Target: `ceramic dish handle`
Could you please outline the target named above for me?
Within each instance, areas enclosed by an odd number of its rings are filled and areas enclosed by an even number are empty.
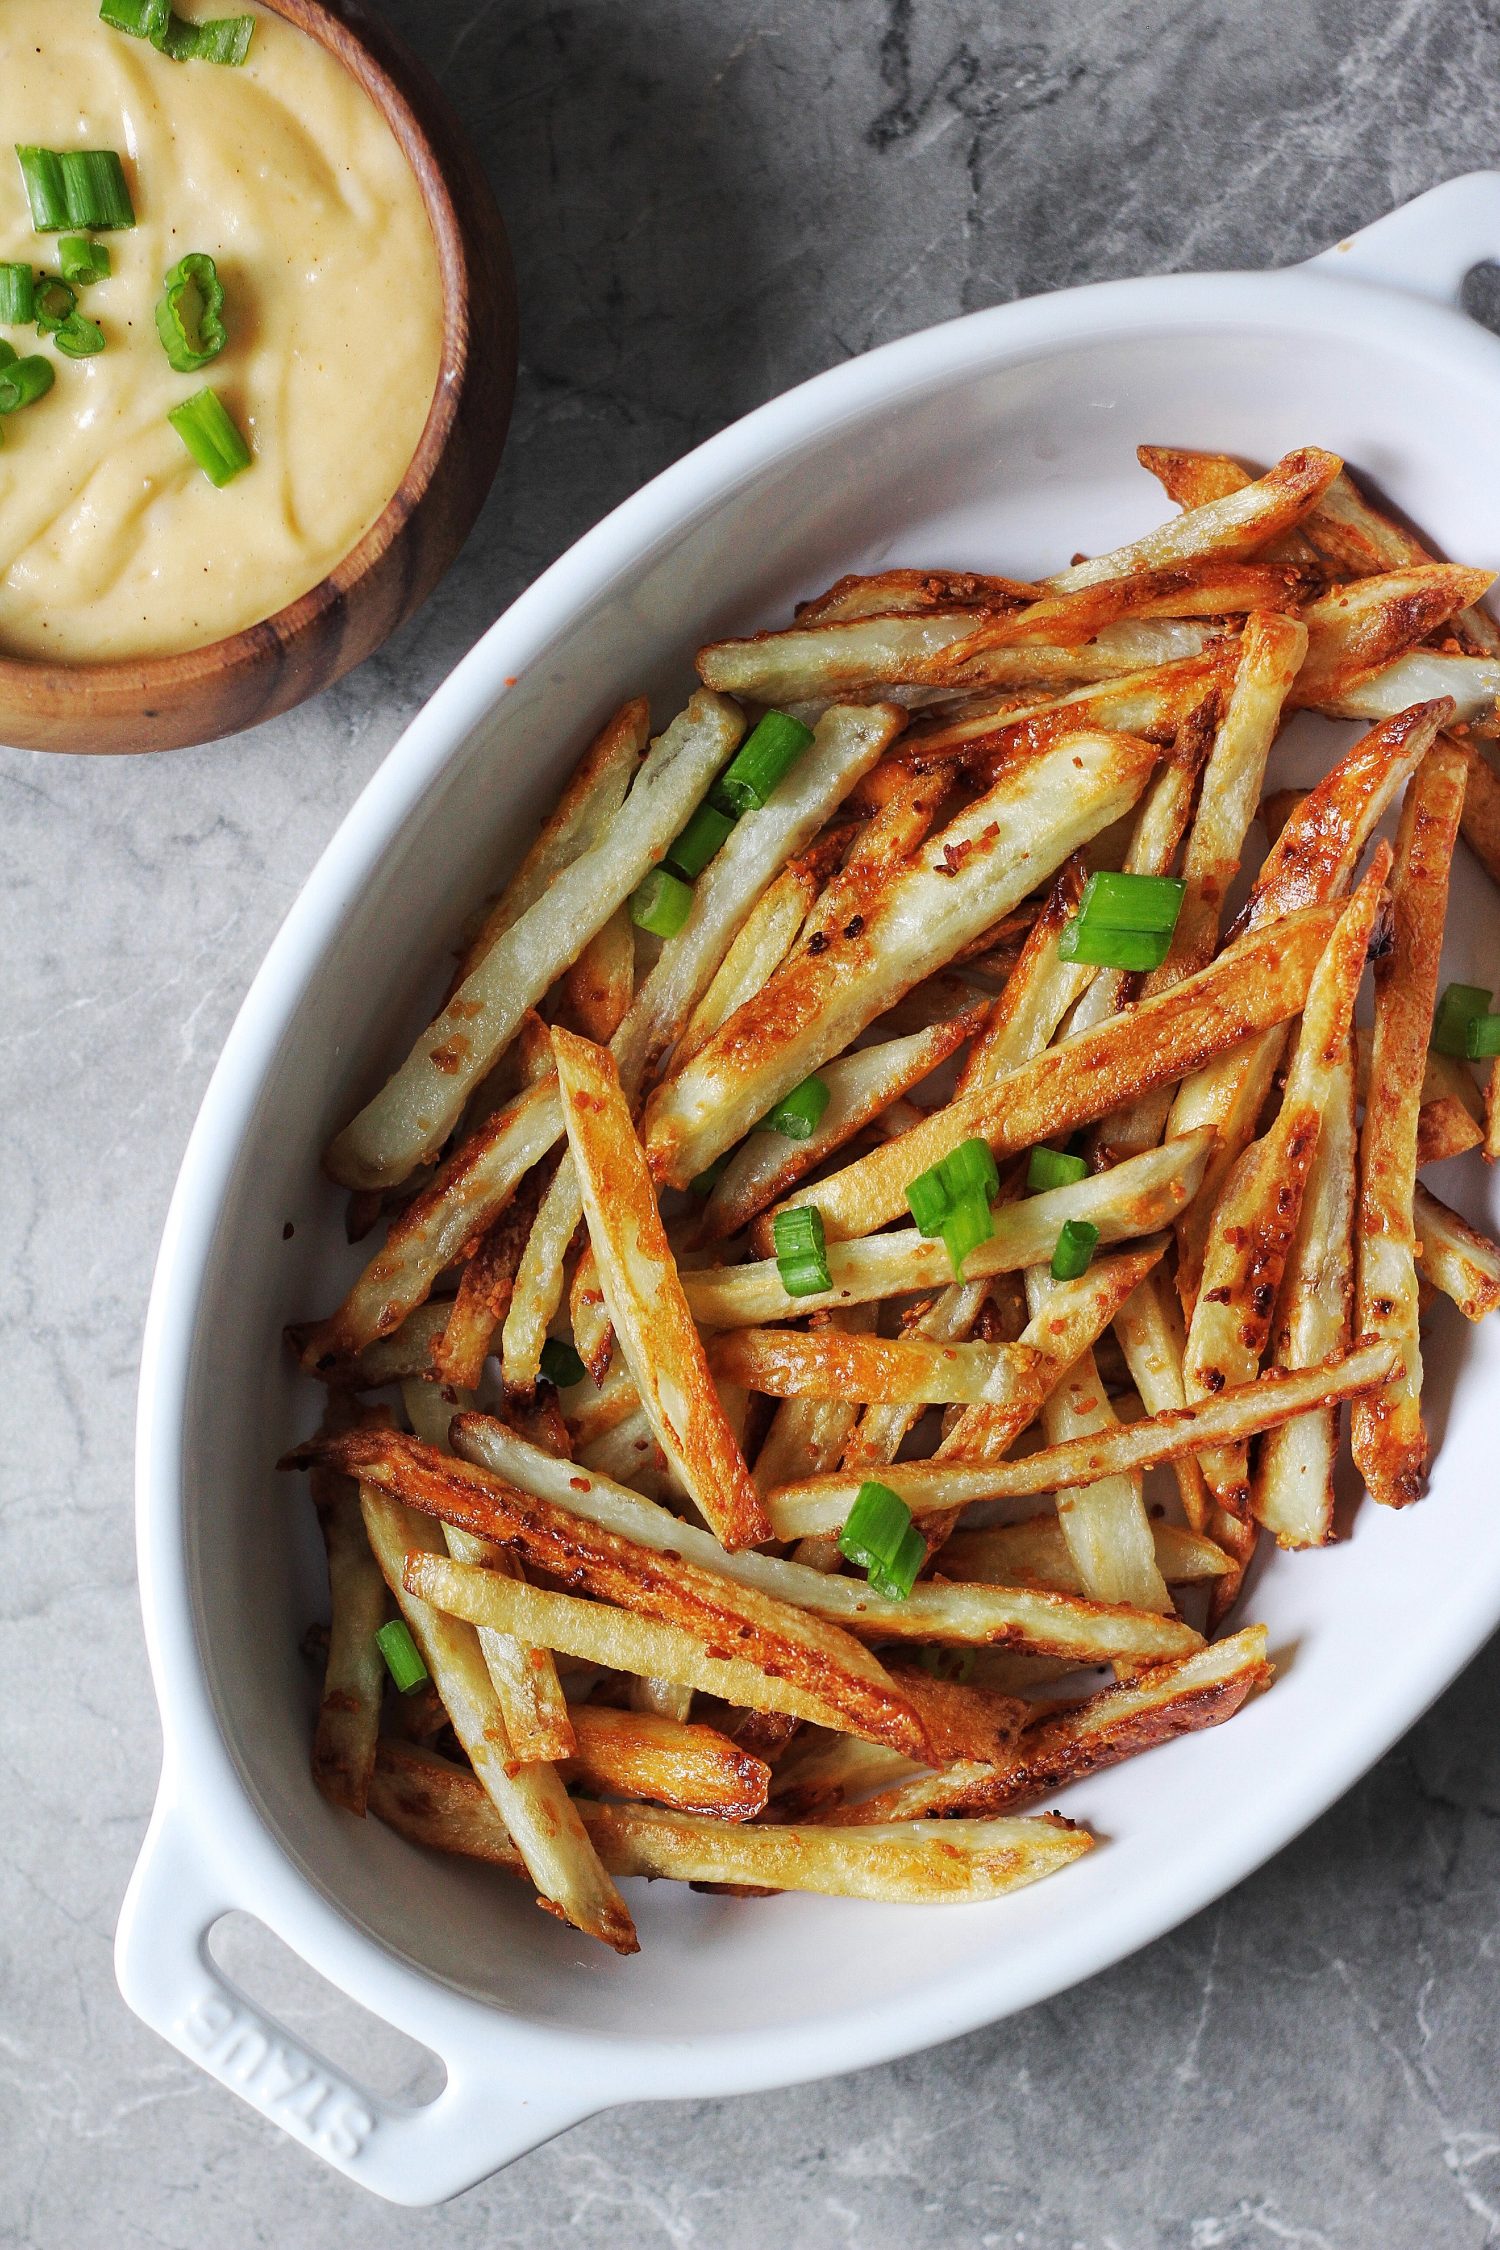
[[[271,2122],[361,2186],[404,2206],[440,2203],[479,2181],[599,2106],[573,2088],[571,2099],[543,2096],[507,2063],[504,2033],[497,2027],[479,2046],[451,2036],[439,2057],[447,2071],[444,2090],[424,2106],[392,2103],[360,2085],[279,2025],[221,1973],[206,1944],[214,1923],[243,1902],[164,1788],[126,1896],[116,1940],[116,1972],[124,1999],[145,2023]]]
[[[1433,188],[1306,262],[1314,270],[1398,288],[1448,304],[1460,305],[1463,280],[1476,264],[1500,259],[1500,171],[1462,174]]]

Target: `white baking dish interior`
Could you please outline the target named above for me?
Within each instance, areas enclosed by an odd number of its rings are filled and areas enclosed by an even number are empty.
[[[753,1903],[630,1884],[643,1952],[622,1962],[556,1924],[504,1877],[419,1855],[380,1826],[331,1811],[307,1777],[315,1685],[298,1643],[326,1597],[303,1483],[273,1474],[277,1451],[315,1423],[318,1400],[281,1349],[283,1323],[333,1303],[360,1260],[342,1241],[342,1198],[318,1178],[315,1155],[424,1017],[463,915],[518,855],[587,735],[615,701],[647,684],[660,721],[684,694],[698,641],[772,621],[844,570],[900,562],[1035,574],[1140,532],[1166,511],[1133,451],[1142,438],[1224,449],[1264,461],[1302,443],[1337,449],[1454,557],[1500,566],[1500,345],[1449,309],[1345,278],[1365,263],[1443,296],[1474,257],[1500,246],[1500,178],[1454,183],[1362,237],[1341,270],[1114,285],[985,314],[890,349],[782,400],[671,472],[559,563],[488,636],[396,749],[309,882],[237,1025],[190,1150],[158,1278],[143,1377],[142,1579],[168,1746],[162,1810],[122,1932],[121,1976],[133,2005],[275,2115],[264,2085],[215,2059],[217,1979],[198,1942],[214,1911],[245,1905],[337,1981],[445,2055],[453,2083],[429,2115],[396,2117],[371,2099],[357,2131],[290,2128],[386,2194],[426,2201],[606,2100],[732,2090],[872,2061],[963,2029],[1071,1983],[1182,1918],[1268,1854],[1350,1782],[1419,1711],[1500,1616],[1500,1513],[1494,1508],[1491,1411],[1500,1341],[1436,1313],[1432,1421],[1442,1449],[1430,1499],[1400,1519],[1365,1506],[1349,1543],[1258,1569],[1245,1612],[1268,1622],[1281,1681],[1235,1721],[1074,1788],[1063,1807],[1098,1831],[1100,1848],[1067,1873],[1013,1899],[962,1909],[897,1908],[789,1897]],[[1496,981],[1497,900],[1466,857],[1458,869],[1449,974]],[[1313,731],[1319,762],[1345,737]]]

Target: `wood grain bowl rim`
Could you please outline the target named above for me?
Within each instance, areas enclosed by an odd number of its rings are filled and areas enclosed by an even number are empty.
[[[80,663],[0,654],[0,727],[8,705],[25,706],[43,685],[64,682],[81,728],[88,727],[93,710],[117,709],[122,699],[138,707],[155,694],[180,708],[185,695],[273,662],[345,603],[351,592],[379,568],[431,491],[460,414],[472,365],[475,326],[505,328],[509,372],[501,371],[507,403],[514,375],[514,321],[503,318],[509,305],[496,306],[496,322],[474,321],[475,265],[452,176],[455,153],[479,196],[479,217],[492,225],[505,282],[511,282],[504,224],[467,138],[434,76],[365,0],[260,0],[260,4],[319,42],[359,84],[386,122],[418,186],[433,238],[440,276],[442,308],[441,358],[430,405],[417,445],[393,495],[357,542],[322,579],[267,617],[201,646],[159,655]],[[231,723],[231,730],[251,725],[320,691],[380,645],[433,588],[419,585],[402,600],[375,641],[349,662],[316,677],[286,703],[271,700],[263,712]],[[497,474],[506,423],[502,419],[493,459],[482,474],[456,550]],[[437,138],[445,129],[452,153],[446,161]]]

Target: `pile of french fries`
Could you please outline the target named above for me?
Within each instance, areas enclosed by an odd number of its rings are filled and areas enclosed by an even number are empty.
[[[1500,881],[1500,783],[1479,742],[1496,731],[1500,630],[1478,605],[1491,575],[1438,560],[1313,447],[1255,477],[1227,457],[1144,447],[1139,457],[1182,511],[1154,533],[1036,583],[915,569],[844,578],[781,629],[702,648],[689,702],[654,740],[644,700],[610,718],[512,880],[465,937],[443,1006],[324,1158],[350,1198],[350,1238],[386,1231],[337,1311],[293,1335],[303,1366],[327,1388],[323,1427],[285,1465],[310,1469],[333,1594],[312,1771],[334,1804],[525,1878],[546,1910],[626,1953],[637,1943],[618,1877],[917,1901],[987,1898],[1039,1878],[1091,1848],[1084,1828],[1036,1808],[1076,1777],[1230,1716],[1272,1679],[1262,1626],[1225,1627],[1262,1532],[1289,1550],[1332,1539],[1342,1408],[1358,1473],[1379,1504],[1415,1501],[1427,1474],[1419,1319],[1438,1295],[1473,1322],[1500,1303],[1500,1250],[1432,1193],[1418,1170],[1500,1144],[1500,1098],[1463,1059],[1430,1048],[1452,852],[1459,833]],[[679,928],[650,936],[632,905],[763,712],[799,719],[812,740],[697,872]],[[1159,967],[1087,966],[1065,940],[1091,874],[1176,877],[1181,906]],[[958,1260],[906,1219],[912,1180],[977,1142],[998,1167],[988,1237]],[[914,1583],[882,1592],[839,1542],[870,1482],[909,1510],[922,1558]],[[1287,718],[1305,710],[1369,726],[1309,791],[1265,793],[1267,759]],[[789,1291],[776,1217],[813,1209],[828,1282]],[[812,1078],[821,1107],[798,1138],[765,1120]],[[376,1636],[406,1628],[414,1677],[396,1691]],[[1068,1223],[1098,1247],[1081,1272],[1052,1272]],[[1084,1158],[1057,1187],[1030,1178],[1037,1148]],[[1372,962],[1372,1022],[1354,1016]],[[1376,828],[1401,799],[1394,846]]]

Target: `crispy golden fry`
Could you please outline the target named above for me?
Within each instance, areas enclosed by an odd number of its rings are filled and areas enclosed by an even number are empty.
[[[947,1105],[917,1129],[787,1200],[789,1205],[816,1202],[830,1239],[869,1233],[905,1211],[905,1185],[968,1138],[980,1135],[1001,1156],[1071,1132],[1135,1095],[1183,1077],[1256,1032],[1281,1023],[1299,1010],[1337,911],[1315,906],[1263,930],[1252,930],[1207,968],[1153,1000],[1138,1002],[1092,1030],[1049,1050],[997,1083]]]
[[[1183,1365],[1184,1394],[1191,1403],[1252,1379],[1268,1343],[1275,1306],[1316,1149],[1323,1111],[1338,1095],[1341,1068],[1346,1060],[1352,1016],[1391,863],[1389,846],[1380,844],[1367,876],[1340,918],[1310,986],[1282,1102],[1274,1122],[1237,1162],[1214,1209],[1206,1239],[1201,1286],[1189,1325]],[[1242,1517],[1249,1511],[1249,1463],[1245,1447],[1198,1456],[1205,1479],[1220,1506]]]
[[[1167,743],[1202,698],[1219,688],[1234,658],[1228,645],[1139,672],[1123,674],[1057,693],[983,697],[926,717],[903,738],[903,754],[920,767],[936,767],[950,760],[984,764],[1015,753],[1043,748],[1063,733],[1100,728]]]
[[[892,1667],[892,1675],[920,1715],[932,1764],[945,1764],[956,1758],[972,1758],[994,1763],[1006,1758],[1032,1714],[1025,1700],[986,1687],[943,1678],[912,1662],[899,1662]]]
[[[1463,741],[1460,746],[1466,764],[1467,780],[1461,826],[1464,839],[1494,882],[1500,885],[1500,777],[1476,745]]]
[[[819,952],[805,942],[756,998],[736,1012],[680,1073],[656,1089],[646,1110],[646,1139],[656,1174],[681,1187],[750,1129],[774,1102],[857,1036],[887,1007],[1020,900],[1073,850],[1135,801],[1159,753],[1126,736],[1080,735],[1010,769],[911,863],[895,871]]]
[[[1051,592],[1020,608],[990,615],[974,623],[971,634],[920,658],[896,677],[946,681],[962,675],[967,661],[990,650],[1032,644],[1072,647],[1096,638],[1099,633],[1127,619],[1207,617],[1296,608],[1308,590],[1305,575],[1285,565],[1250,563],[1209,555],[1170,566],[1129,571],[1118,579],[1102,579],[1069,591]]]
[[[776,1818],[794,1822],[815,1815],[822,1821],[828,1811],[856,1795],[898,1785],[924,1770],[882,1745],[871,1744],[856,1738],[806,1730],[792,1750],[774,1769],[770,1797]]]
[[[477,1637],[515,1759],[521,1763],[569,1758],[576,1740],[568,1705],[550,1651],[517,1641],[512,1636],[481,1629]],[[450,1450],[448,1432],[456,1405],[430,1384],[409,1380],[403,1387],[403,1404],[415,1435],[443,1453]],[[449,1552],[459,1561],[485,1566],[511,1576],[520,1576],[520,1567],[508,1551],[465,1530],[445,1524],[444,1535]]]
[[[1307,655],[1292,687],[1289,701],[1293,707],[1324,708],[1370,673],[1390,664],[1483,595],[1493,580],[1493,573],[1437,563],[1413,566],[1331,588],[1302,612],[1308,635]]]
[[[1347,1347],[1351,1337],[1354,1276],[1353,1230],[1357,1152],[1354,1071],[1350,1040],[1346,1037],[1341,1053],[1328,1054],[1317,1143],[1283,1276],[1273,1329],[1272,1363],[1282,1368],[1312,1366]],[[1323,1545],[1332,1535],[1339,1416],[1335,1406],[1318,1406],[1267,1433],[1259,1447],[1251,1489],[1251,1514],[1286,1547]]]
[[[857,1418],[859,1408],[853,1400],[785,1399],[777,1407],[754,1464],[753,1477],[760,1494],[795,1475],[836,1465]],[[874,1328],[877,1308],[873,1305],[855,1305],[826,1315],[829,1326],[846,1333],[863,1334]],[[825,1567],[837,1567],[837,1555]]]
[[[329,1801],[363,1818],[374,1763],[386,1669],[374,1635],[390,1613],[386,1584],[365,1533],[357,1484],[328,1468],[313,1471],[311,1489],[327,1559],[331,1601],[327,1661],[312,1749],[312,1772],[315,1783]]]
[[[415,1307],[423,1302],[442,1270],[501,1215],[524,1175],[555,1143],[562,1129],[562,1112],[554,1078],[529,1086],[453,1152],[430,1184],[395,1220],[384,1243],[355,1283],[335,1315],[308,1331],[302,1359],[310,1372],[354,1354],[399,1327]]]
[[[336,1389],[375,1390],[411,1377],[431,1379],[435,1373],[431,1355],[453,1313],[453,1299],[430,1300],[416,1307],[397,1328],[367,1346],[351,1359],[334,1360],[316,1370],[320,1379]],[[305,1352],[309,1329],[291,1328],[287,1335],[300,1360]]]
[[[818,1074],[829,1089],[829,1102],[817,1127],[807,1139],[796,1142],[771,1129],[754,1132],[742,1143],[715,1187],[704,1212],[703,1238],[716,1241],[740,1232],[760,1211],[790,1190],[807,1173],[946,1061],[986,1021],[988,1006],[979,1002],[963,1013],[908,1036],[854,1051],[824,1064]]]
[[[924,1744],[914,1713],[880,1664],[849,1637],[765,1590],[766,1573],[735,1573],[695,1560],[710,1542],[681,1525],[670,1549],[656,1543],[664,1513],[643,1500],[616,1512],[616,1520],[651,1527],[649,1544],[569,1505],[527,1490],[466,1459],[452,1459],[397,1432],[357,1432],[315,1442],[317,1457],[357,1463],[361,1480],[476,1536],[518,1549],[527,1563],[560,1583],[583,1586],[592,1595],[684,1633],[711,1653],[731,1644],[736,1657],[788,1680],[848,1731],[867,1732],[919,1754]],[[462,1415],[454,1421],[454,1444],[462,1444],[479,1423],[481,1443],[489,1428],[482,1417]],[[644,1676],[683,1679],[681,1671],[666,1663],[627,1665]],[[727,1693],[727,1699],[757,1705],[758,1697]],[[725,1693],[703,1678],[686,1683]],[[547,1646],[545,1635],[521,1636]]]
[[[817,894],[817,873],[802,861],[789,866],[769,884],[732,943],[712,981],[687,1022],[676,1050],[682,1061],[697,1051],[725,1019],[761,989],[793,946]]]
[[[629,1115],[613,1059],[607,1052],[558,1028],[552,1034],[570,1148],[577,1170],[586,1220],[611,1320],[655,1435],[694,1503],[727,1547],[755,1544],[769,1534],[758,1495],[721,1407],[663,1228],[646,1162]]]
[[[1398,1379],[1378,1396],[1356,1404],[1350,1417],[1354,1458],[1374,1498],[1386,1505],[1403,1506],[1419,1497],[1424,1487],[1429,1446],[1421,1415],[1422,1362],[1419,1332],[1413,1213],[1418,1108],[1434,1008],[1450,867],[1465,790],[1466,767],[1458,747],[1441,741],[1429,749],[1407,792],[1398,833],[1393,881],[1393,945],[1376,967],[1376,1004],[1370,1081],[1381,1093],[1366,1109],[1360,1142],[1360,1198],[1357,1219],[1357,1325],[1394,1345],[1401,1363]]]
[[[1359,1341],[1349,1352],[1313,1370],[1271,1370],[1212,1399],[1038,1451],[1020,1459],[969,1464],[955,1459],[895,1463],[883,1480],[904,1499],[915,1515],[992,1499],[1028,1496],[1170,1461],[1180,1451],[1231,1443],[1254,1436],[1314,1404],[1336,1403],[1378,1388],[1392,1377],[1399,1361],[1396,1345],[1381,1339]],[[768,1504],[776,1538],[791,1540],[842,1526],[856,1498],[860,1479],[839,1475],[809,1478],[770,1494]]]
[[[997,1897],[1053,1873],[1092,1848],[1092,1836],[1055,1816],[1010,1820],[948,1822],[940,1828],[909,1823],[850,1831],[814,1826],[738,1824],[636,1805],[584,1805],[582,1815],[604,1861],[616,1874],[920,1904],[938,1904]],[[506,1827],[470,1776],[430,1753],[395,1744],[382,1744],[371,1807],[411,1842],[488,1861],[515,1874],[521,1869]]]
[[[1415,1162],[1420,1169],[1468,1151],[1483,1144],[1484,1133],[1461,1100],[1445,1094],[1434,1101],[1423,1103],[1419,1111]]]
[[[577,1752],[564,1764],[565,1779],[596,1791],[601,1789],[724,1820],[739,1821],[755,1818],[767,1805],[771,1767],[707,1726],[684,1724],[670,1717],[582,1704],[572,1712]]]
[[[1061,960],[1058,950],[1060,934],[1077,909],[1089,873],[1082,855],[1074,855],[1060,868],[983,1032],[977,1037],[959,1073],[955,1092],[961,1098],[1030,1060],[1049,1044],[1069,1009],[1087,988],[1094,971],[1086,965]]]
[[[698,674],[707,687],[764,704],[831,702],[887,684],[924,676],[924,662],[951,645],[969,640],[985,614],[961,607],[950,611],[923,611],[905,615],[887,613],[832,622],[823,621],[704,646],[696,654]]]
[[[1170,497],[1185,509],[1197,508],[1247,488],[1254,480],[1251,472],[1227,455],[1147,444],[1137,446],[1139,464],[1157,477]],[[1306,528],[1289,530],[1268,543],[1262,551],[1267,558],[1284,560],[1313,572],[1321,560]],[[1323,505],[1321,501],[1304,523],[1316,520]],[[1334,490],[1346,476],[1342,470],[1328,490]]]
[[[621,905],[589,941],[563,978],[565,1008],[571,1026],[601,1043],[607,1042],[618,1028],[634,997],[635,975],[634,926],[627,906]]]
[[[1195,1193],[1210,1144],[1206,1134],[1166,1143],[1116,1170],[994,1208],[994,1235],[965,1258],[966,1277],[973,1282],[1050,1260],[1061,1226],[1070,1218],[1095,1224],[1105,1245],[1152,1233],[1170,1222]],[[794,1317],[905,1293],[942,1288],[951,1280],[951,1263],[941,1240],[926,1240],[910,1227],[853,1241],[829,1241],[827,1252],[831,1290],[801,1299],[787,1294],[774,1259],[737,1267],[703,1268],[683,1273],[682,1282],[694,1317],[704,1327],[734,1328]]]
[[[1042,1354],[1023,1346],[980,1343],[941,1344],[914,1337],[886,1339],[828,1328],[808,1333],[769,1327],[732,1330],[713,1340],[709,1364],[716,1377],[772,1396],[917,1404],[993,1404],[1002,1410],[1033,1394]]]
[[[1383,721],[1428,700],[1451,702],[1453,720],[1466,722],[1480,732],[1494,733],[1496,725],[1496,701],[1500,694],[1500,662],[1495,655],[1469,656],[1416,648],[1385,666],[1364,674],[1324,700],[1321,708],[1330,716]],[[1471,610],[1464,615],[1477,616],[1485,613]]]
[[[1182,1408],[1186,1403],[1182,1367],[1186,1336],[1175,1293],[1163,1273],[1154,1271],[1145,1276],[1117,1313],[1113,1329],[1146,1414],[1157,1415]],[[1180,1455],[1172,1464],[1186,1520],[1195,1533],[1201,1533],[1207,1525],[1211,1504],[1195,1455]]]
[[[613,1340],[612,1324],[599,1275],[597,1262],[590,1243],[584,1247],[577,1259],[569,1292],[569,1318],[575,1348],[595,1383],[601,1382],[611,1357]]]
[[[460,987],[498,940],[538,900],[566,867],[602,840],[619,811],[649,740],[650,712],[646,698],[629,699],[612,716],[591,743],[513,877],[488,910],[460,958],[453,985]]]
[[[477,1387],[494,1337],[513,1295],[515,1274],[534,1216],[536,1198],[523,1190],[519,1199],[511,1203],[481,1236],[461,1272],[458,1291],[442,1333],[431,1347],[431,1365],[439,1381],[462,1390]]]
[[[632,1921],[596,1855],[555,1767],[545,1762],[523,1765],[516,1760],[476,1634],[412,1594],[405,1581],[406,1568],[419,1555],[447,1569],[462,1568],[437,1551],[443,1543],[439,1526],[406,1508],[387,1492],[361,1480],[361,1507],[371,1546],[478,1779],[510,1833],[543,1902],[575,1926],[622,1952],[638,1950]],[[366,1432],[368,1438],[396,1433]]]
[[[1465,1318],[1476,1323],[1500,1304],[1500,1247],[1418,1183],[1414,1188],[1413,1213],[1418,1235],[1417,1261],[1422,1275],[1451,1298]]]
[[[334,1140],[325,1160],[332,1176],[352,1187],[381,1187],[398,1180],[438,1149],[457,1120],[468,1095],[512,1037],[526,1009],[533,1007],[664,853],[741,737],[745,721],[735,705],[702,690],[649,750],[624,803],[599,841],[555,875],[547,888],[494,943],[415,1044],[395,1075]]]
[[[1482,1122],[1483,1098],[1469,1065],[1460,1058],[1449,1056],[1430,1048],[1427,1055],[1421,1090],[1422,1110],[1461,1108],[1474,1123]],[[1361,1106],[1368,1097],[1373,1034],[1369,1027],[1359,1026],[1355,1034],[1356,1097]],[[1478,1138],[1466,1145],[1479,1145]]]
[[[1072,566],[1047,580],[1050,589],[1064,591],[1210,554],[1225,557],[1248,556],[1265,548],[1271,541],[1300,523],[1325,493],[1342,466],[1337,457],[1314,447],[1286,454],[1265,476],[1241,489],[1194,507],[1136,542]]]
[[[1009,1525],[953,1533],[943,1549],[943,1573],[964,1581],[1009,1585],[1033,1585],[1065,1593],[1085,1592],[1056,1514],[1040,1514]],[[1158,1570],[1168,1584],[1191,1583],[1223,1576],[1229,1568],[1227,1558],[1211,1541],[1191,1531],[1156,1520],[1150,1525]]]
[[[863,617],[917,614],[924,611],[961,608],[1005,610],[1036,598],[1040,590],[1034,583],[964,572],[932,571],[898,568],[871,574],[847,573],[821,595],[796,604],[795,617],[799,626]]]
[[[1269,1687],[1275,1674],[1266,1656],[1266,1628],[1254,1625],[1206,1649],[1136,1674],[1131,1680],[1062,1709],[1027,1730],[1009,1763],[988,1769],[974,1762],[915,1780],[832,1816],[839,1827],[903,1818],[996,1813],[1050,1798],[1070,1783],[1186,1733],[1221,1723],[1233,1715],[1250,1695]]]

